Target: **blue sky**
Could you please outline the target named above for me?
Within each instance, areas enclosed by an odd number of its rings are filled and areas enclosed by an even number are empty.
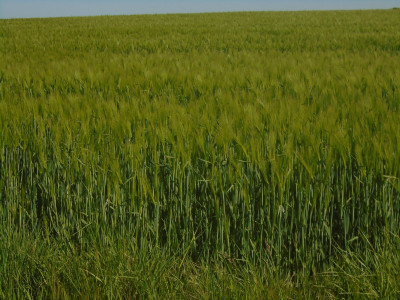
[[[367,9],[400,7],[400,0],[303,0],[221,0],[217,1],[207,0],[200,1],[190,0],[146,0],[96,0],[0,0],[0,18],[52,17],[63,16],[115,15],[116,14],[142,14],[204,12],[233,11],[276,10],[308,10],[331,9]]]

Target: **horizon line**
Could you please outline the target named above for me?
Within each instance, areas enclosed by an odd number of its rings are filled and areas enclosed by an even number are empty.
[[[364,11],[375,11],[396,10],[400,10],[400,7],[393,7],[391,8],[360,8],[328,9],[296,9],[264,10],[235,10],[227,11],[223,10],[219,11],[210,11],[188,12],[156,12],[154,13],[148,12],[129,14],[104,14],[72,15],[64,16],[66,15],[52,16],[28,17],[0,17],[0,20],[19,20],[42,19],[80,18],[101,17],[107,17],[130,16],[155,16],[178,15],[187,15],[210,14],[216,14],[239,13],[273,13],[296,12],[335,12]]]

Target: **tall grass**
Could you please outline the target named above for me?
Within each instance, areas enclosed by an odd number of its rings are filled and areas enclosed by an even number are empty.
[[[107,255],[101,249],[120,249],[135,253],[162,253],[161,257],[178,258],[178,267],[187,261],[206,266],[224,261],[239,269],[254,266],[259,278],[294,276],[294,281],[332,270],[341,258],[354,255],[361,262],[367,262],[383,248],[392,253],[400,228],[400,111],[400,52],[399,11],[251,13],[73,18],[30,20],[0,20],[0,218],[3,243],[17,233],[14,243],[35,237],[50,256],[55,243],[67,248],[73,260],[75,250],[88,256]],[[4,271],[18,260],[9,253],[11,245],[0,259]],[[87,276],[100,279],[97,266],[86,266]],[[80,278],[65,277],[59,281],[80,285]],[[15,279],[0,280],[0,288],[12,290],[6,286]],[[149,295],[137,288],[138,295]],[[377,295],[385,295],[384,288]]]

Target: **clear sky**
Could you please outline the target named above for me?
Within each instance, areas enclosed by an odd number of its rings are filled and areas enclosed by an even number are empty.
[[[117,15],[122,14],[146,14],[169,13],[206,12],[231,11],[282,10],[307,10],[340,9],[368,9],[400,7],[400,0],[293,0],[213,0],[204,0],[200,1],[192,0],[146,0],[51,0],[0,0],[0,18],[54,17],[61,16]]]

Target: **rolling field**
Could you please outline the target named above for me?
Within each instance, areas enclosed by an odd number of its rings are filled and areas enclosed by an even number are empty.
[[[395,298],[400,296],[400,10],[377,11],[269,12],[37,19],[0,20],[0,299],[153,298]]]

